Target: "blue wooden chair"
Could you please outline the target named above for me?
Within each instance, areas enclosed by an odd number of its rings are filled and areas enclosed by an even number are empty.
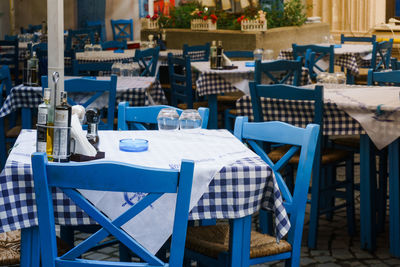
[[[346,36],[343,34],[341,34],[341,44],[344,44],[346,42],[356,42],[369,43],[374,44],[372,43],[376,41],[376,35],[368,36],[359,37],[353,36]]]
[[[244,242],[250,242],[250,253],[246,262],[250,265],[280,260],[286,260],[286,266],[300,266],[300,252],[306,203],[314,158],[315,159],[320,125],[310,124],[304,129],[281,122],[273,122],[251,123],[247,122],[247,117],[237,117],[234,132],[238,139],[248,144],[273,170],[284,201],[284,205],[290,217],[291,226],[287,240],[281,240],[278,245],[275,237],[252,230],[250,236],[243,238]],[[229,227],[226,223],[213,226],[195,227],[189,227],[187,235],[185,258],[195,260],[203,266],[227,266],[228,245],[229,235]],[[295,189],[293,195],[289,190],[281,174],[282,169],[296,153],[296,151],[300,151],[300,156],[298,160],[298,169]],[[291,146],[290,150],[277,162],[272,161],[258,144],[258,141],[285,144]],[[231,233],[235,235],[240,233]]]
[[[86,108],[95,101],[101,96],[108,93],[107,121],[107,123],[101,120],[99,126],[99,130],[112,130],[114,125],[114,120],[116,97],[117,76],[111,75],[111,80],[98,80],[83,78],[69,79],[65,80],[65,86],[64,90],[68,93],[88,93],[86,94],[95,93],[88,99],[82,103],[77,103],[72,99],[68,96],[68,103],[71,105],[75,105],[80,104]],[[48,87],[48,80],[47,76],[42,76],[42,87]]]
[[[135,55],[134,59],[139,65],[143,70],[141,72],[140,76],[158,76],[158,61],[160,49],[159,47],[154,47],[156,48],[150,48],[143,50],[138,50],[140,49],[135,50]]]
[[[11,41],[1,40],[0,40],[0,50],[2,50],[2,47],[7,47],[6,50],[1,53],[0,58],[0,66],[2,65],[6,65],[10,68],[12,76],[15,85],[20,84],[19,73],[19,60],[18,62],[19,53],[18,40]]]
[[[315,80],[318,72],[323,72],[327,71],[333,74],[334,70],[334,45],[327,46],[313,45],[302,45],[292,44],[293,52],[293,57],[296,58],[299,56],[305,57],[305,65],[309,70],[309,72],[311,79]],[[327,70],[322,69],[318,64],[318,62],[324,60],[325,56],[329,58],[329,66]]]
[[[127,44],[126,40],[121,40],[123,41],[110,41],[102,42],[101,45],[103,50],[118,49],[127,49]]]
[[[32,165],[38,213],[41,253],[41,259],[43,266],[134,266],[182,266],[184,254],[184,248],[189,211],[189,207],[194,167],[193,161],[182,161],[180,171],[142,167],[118,162],[66,163],[61,164],[53,163],[48,163],[46,153],[34,153],[32,160]],[[173,193],[177,194],[169,264],[163,262],[138,243],[135,239],[128,235],[121,227],[123,225],[166,193]],[[58,188],[70,198],[94,220],[98,222],[103,228],[60,257],[57,257],[57,248],[52,197],[52,190]],[[148,193],[145,197],[115,220],[111,220],[107,217],[75,189],[82,189],[121,192],[137,192]],[[120,263],[105,261],[93,261],[77,258],[111,234],[144,261],[140,263]]]
[[[315,249],[318,230],[318,223],[320,215],[327,214],[329,220],[332,217],[333,211],[340,208],[346,207],[349,235],[355,235],[355,229],[354,192],[354,155],[350,151],[331,148],[327,148],[325,138],[320,138],[321,142],[317,150],[312,182],[311,199],[311,207],[308,246]],[[308,89],[281,84],[275,85],[259,85],[254,82],[250,82],[250,89],[252,106],[255,122],[260,122],[264,121],[263,110],[261,104],[261,98],[265,98],[302,101],[307,100],[313,102],[314,112],[313,123],[319,124],[323,134],[323,118],[324,114],[323,93],[323,87],[317,86],[313,89]],[[335,171],[337,165],[345,161],[346,171],[346,178],[344,182],[337,182]],[[287,148],[282,146],[269,152],[269,157],[273,160],[277,161],[286,153]],[[289,168],[287,184],[293,185],[293,168]],[[335,198],[341,198],[345,199],[346,203],[342,205],[335,205]],[[293,158],[291,164],[297,164],[297,158]],[[341,191],[344,187],[345,191]]]
[[[111,62],[93,62],[81,63],[77,60],[73,59],[75,60],[72,60],[72,70],[73,76],[104,76],[99,72],[104,72],[111,73],[111,71],[113,63]]]
[[[371,68],[368,72],[368,75],[367,84],[371,86],[378,85],[383,86],[387,85],[392,86],[400,86],[400,70],[387,71],[383,72],[375,71]]]
[[[199,45],[189,46],[188,44],[184,44],[183,47],[183,57],[190,57],[191,62],[205,61],[209,61],[210,51],[210,43],[206,43],[205,45]]]
[[[391,58],[391,69],[394,70],[400,70],[400,62],[396,59],[398,58]]]
[[[68,34],[66,42],[65,50],[68,54],[69,57],[74,58],[74,53],[76,52],[80,52],[84,51],[84,48],[85,44],[94,44],[95,40],[94,36],[95,34],[95,30],[90,28],[85,29],[73,30],[69,29]]]
[[[18,40],[18,36],[16,35],[8,35],[6,34],[4,38],[6,41],[13,41]]]
[[[114,41],[127,40],[133,41],[134,40],[133,35],[133,29],[134,31],[133,24],[133,19],[129,19],[125,20],[121,19],[122,20],[111,20],[111,25],[113,33],[113,39]]]
[[[103,20],[98,20],[96,21],[87,21],[86,24],[87,28],[94,28],[98,35],[100,43],[101,42],[105,42],[106,40],[106,32],[105,21]]]
[[[6,128],[5,118],[3,116],[0,120],[0,169],[3,169],[8,155],[7,150],[7,143],[11,148],[21,130],[21,126],[15,126],[15,122],[8,121],[8,128]],[[11,90],[12,86],[10,71],[7,65],[3,65],[5,66],[0,67],[0,91],[1,95],[0,100],[0,106],[4,105],[3,104],[3,95],[8,95]]]
[[[262,62],[258,59],[255,63],[255,74],[254,79],[257,84],[262,84],[262,75],[266,75],[271,81],[271,84],[287,84],[289,83],[295,86],[299,86],[300,84],[302,72],[302,58],[301,56],[294,60],[278,60],[266,62]],[[225,112],[225,128],[231,131],[233,130],[232,122],[236,119],[236,110],[231,109],[227,109]]]
[[[168,108],[174,108],[174,107],[163,105],[152,106],[138,107],[129,107],[129,102],[121,102],[118,106],[118,130],[145,130],[149,129],[142,124],[144,124],[148,126],[157,125],[157,117],[162,108]],[[209,112],[208,108],[199,108],[198,111],[202,119],[202,128],[207,129],[208,122]],[[179,115],[182,113],[183,109],[176,108]]]
[[[254,54],[253,51],[237,50],[235,51],[224,51],[224,54],[229,58],[239,58],[237,59],[243,58],[252,59],[254,58]]]
[[[372,67],[374,71],[385,69],[389,69],[390,67],[391,56],[393,44],[393,39],[388,40],[390,41],[375,42],[373,43],[373,47],[371,63],[371,67]]]

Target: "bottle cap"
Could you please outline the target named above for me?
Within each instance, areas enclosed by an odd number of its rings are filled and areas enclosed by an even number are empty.
[[[216,40],[213,40],[212,42],[212,46],[216,46]]]
[[[222,46],[222,41],[220,39],[218,42],[219,47],[220,46]]]
[[[36,57],[36,51],[33,51],[33,57]]]

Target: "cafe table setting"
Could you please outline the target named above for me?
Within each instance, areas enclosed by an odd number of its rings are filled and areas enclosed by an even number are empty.
[[[375,213],[376,205],[374,198],[376,188],[375,173],[370,171],[375,161],[373,143],[378,150],[389,146],[389,164],[390,240],[391,254],[400,257],[400,251],[400,209],[399,162],[400,112],[399,87],[366,86],[337,84],[322,84],[324,88],[324,117],[323,134],[327,136],[339,136],[360,135],[360,224],[361,246],[366,249],[374,250],[376,245]],[[302,127],[313,121],[313,106],[305,101],[292,101],[262,98],[261,102],[264,117],[264,121],[283,121],[297,126]],[[248,116],[249,120],[253,120],[253,113],[250,95],[245,95],[236,102],[238,116]],[[306,88],[312,88],[316,85],[307,85]]]
[[[230,219],[234,220],[249,216],[263,207],[273,211],[275,215],[275,225],[277,241],[285,236],[290,228],[290,224],[275,177],[270,167],[229,132],[225,130],[193,130],[117,131],[99,131],[99,150],[105,152],[105,158],[100,160],[115,160],[142,166],[172,169],[179,169],[182,158],[195,161],[194,177],[190,205],[189,220],[210,219]],[[34,238],[37,234],[37,218],[31,166],[31,155],[35,149],[36,130],[23,130],[17,140],[10,154],[5,167],[0,176],[0,200],[3,204],[0,208],[0,232],[22,229],[22,242],[21,262],[29,262],[29,266],[37,266],[38,262],[30,262],[27,258],[34,259],[38,249]],[[173,212],[174,196],[170,195],[152,204],[151,208],[138,215],[139,219],[130,221],[123,226],[124,230],[146,248],[155,253],[168,238],[172,231],[171,224],[173,220],[170,216]],[[143,197],[143,194],[135,192],[117,192],[107,193],[84,190],[80,190],[83,195],[112,220]],[[62,192],[54,191],[53,196],[55,207],[55,219],[57,224],[66,225],[74,225],[93,224],[92,220],[69,200]],[[144,139],[148,141],[148,150],[141,152],[126,152],[119,148],[120,141],[127,139]],[[156,233],[149,225],[161,225],[161,231]],[[238,266],[238,262],[232,262],[232,266]]]

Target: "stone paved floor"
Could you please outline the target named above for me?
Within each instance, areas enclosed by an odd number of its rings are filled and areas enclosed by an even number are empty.
[[[353,237],[349,237],[347,233],[346,222],[346,215],[345,210],[337,211],[332,221],[328,221],[323,215],[320,220],[320,224],[318,242],[318,249],[314,250],[309,250],[306,246],[309,216],[308,209],[306,216],[303,237],[303,244],[301,258],[301,265],[304,266],[358,266],[400,266],[400,260],[390,256],[389,251],[389,245],[388,222],[386,222],[385,232],[379,234],[377,241],[377,245],[378,249],[373,254],[360,249],[359,226],[359,192],[356,190],[356,211],[357,235]],[[104,260],[118,260],[118,248],[115,246],[102,249],[96,252],[87,253],[85,257],[89,259]],[[283,263],[274,263],[272,264],[261,264],[256,266],[283,266]],[[358,170],[356,170],[356,180],[359,180]],[[82,238],[84,234],[79,234],[77,238]]]

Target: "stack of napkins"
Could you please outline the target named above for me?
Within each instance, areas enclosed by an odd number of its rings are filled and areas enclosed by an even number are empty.
[[[75,145],[74,154],[79,154],[91,157],[95,157],[97,153],[96,149],[90,143],[87,139],[86,137],[86,133],[82,130],[82,127],[80,123],[79,118],[77,114],[73,114],[71,120],[71,136],[75,141]]]

